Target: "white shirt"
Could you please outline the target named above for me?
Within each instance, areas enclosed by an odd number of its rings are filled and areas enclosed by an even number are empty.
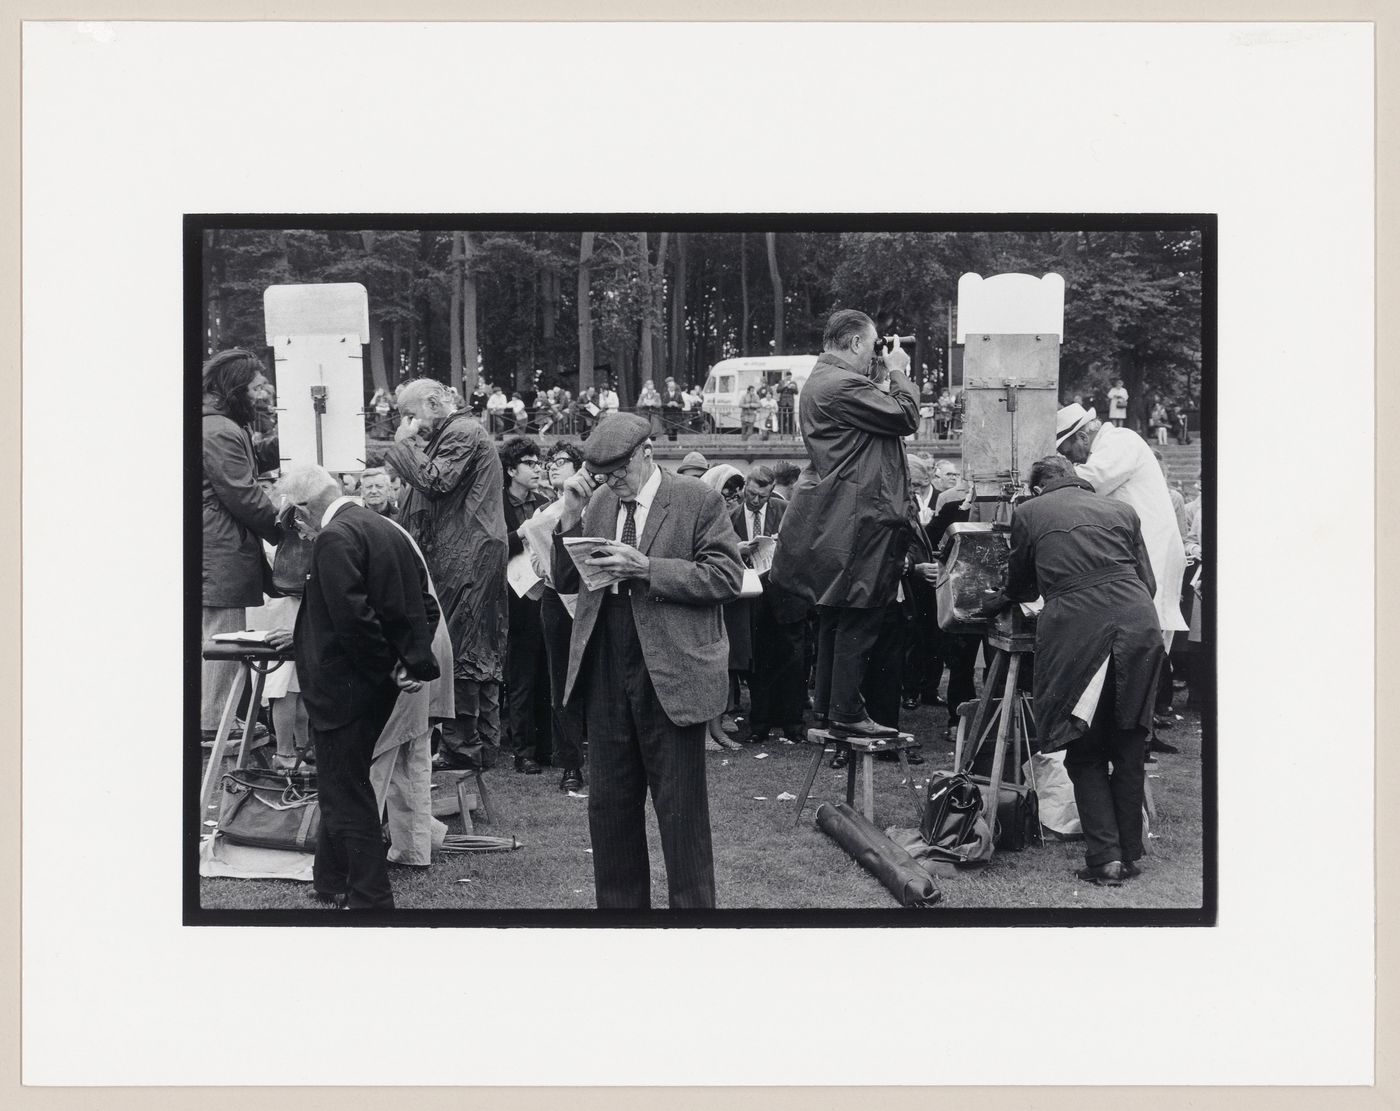
[[[341,508],[348,504],[363,506],[363,501],[358,497],[343,495],[332,502],[323,515],[320,525],[322,530],[326,527]]]
[[[1110,417],[1125,417],[1128,394],[1125,388],[1115,387],[1108,392],[1108,397],[1110,404]]]
[[[507,406],[508,402],[504,395],[494,393],[489,395],[486,404],[487,410],[496,411],[502,410]]]
[[[653,464],[653,473],[643,486],[634,500],[635,508],[633,517],[638,549],[650,507],[654,499],[661,481],[661,468]],[[621,542],[628,515],[624,506],[620,501],[618,512],[614,539]],[[609,590],[614,594],[619,592],[615,583]]]
[[[661,468],[653,464],[653,472],[636,496],[635,503],[636,508],[633,516],[637,539],[640,544],[649,510],[661,482]],[[621,541],[626,521],[626,511],[620,503],[617,519],[614,539]]]
[[[1093,440],[1088,461],[1075,467],[1078,476],[1090,482],[1097,492],[1133,506],[1140,518],[1142,534],[1156,582],[1155,602],[1162,630],[1166,632],[1185,630],[1187,626],[1181,615],[1179,605],[1180,590],[1186,564],[1183,542],[1165,478],[1150,448],[1136,432],[1104,423]]]

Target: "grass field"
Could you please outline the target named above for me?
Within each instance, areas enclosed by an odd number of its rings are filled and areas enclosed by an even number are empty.
[[[822,766],[801,822],[794,828],[795,802],[776,800],[780,793],[798,794],[812,748],[773,740],[736,752],[706,754],[719,907],[724,908],[892,908],[898,905],[886,890],[813,825],[812,817],[819,801],[844,801],[846,773]],[[1073,871],[1082,865],[1082,844],[1051,841],[1016,853],[998,853],[989,866],[937,879],[947,908],[1197,908],[1202,900],[1201,730],[1199,717],[1191,711],[1165,737],[1182,749],[1179,755],[1161,755],[1148,770],[1158,813],[1141,876],[1114,890],[1078,882]],[[396,903],[401,909],[592,909],[594,902],[585,799],[564,796],[557,790],[558,772],[526,777],[505,767],[486,773],[495,823],[477,823],[477,832],[518,837],[524,847],[510,853],[445,855],[428,870],[391,869]],[[206,878],[200,881],[200,905],[206,909],[309,909],[307,883]],[[918,805],[897,764],[876,762],[876,825],[917,826]],[[926,764],[914,769],[917,776],[952,766],[952,746],[936,740],[946,716],[942,708],[921,708],[905,715],[903,726],[922,740]],[[666,885],[655,821],[649,812],[654,907],[666,906]]]

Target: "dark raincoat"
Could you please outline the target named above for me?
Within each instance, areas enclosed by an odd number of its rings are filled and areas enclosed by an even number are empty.
[[[391,446],[384,461],[398,473],[406,487],[399,509],[399,521],[418,542],[431,570],[455,654],[455,677],[479,681],[500,681],[508,627],[506,590],[507,536],[503,507],[503,476],[498,454],[492,438],[475,418],[456,412],[436,430],[424,446],[414,436]]]
[[[265,588],[270,589],[270,572],[263,554],[262,539],[276,544],[281,538],[276,511],[268,496],[255,480],[254,448],[248,431],[229,418],[222,409],[206,401],[202,410],[202,605],[227,609],[262,606]]]
[[[1158,676],[1166,653],[1154,602],[1155,582],[1136,511],[1122,502],[1094,493],[1091,484],[1079,478],[1063,478],[1050,482],[1039,495],[1017,506],[1013,515],[1007,594],[1013,601],[1030,601],[1043,594],[1047,604],[1038,619],[1034,669],[1035,714],[1041,751],[1062,749],[1084,731],[1070,716],[1073,709],[1103,661],[1111,654],[1118,729],[1150,728]]]
[[[813,604],[851,608],[880,608],[894,601],[908,543],[909,493],[907,460],[902,438],[919,428],[919,396],[903,374],[892,372],[888,394],[834,353],[820,355],[799,396],[800,427],[810,462],[795,490],[779,536],[771,581]]]

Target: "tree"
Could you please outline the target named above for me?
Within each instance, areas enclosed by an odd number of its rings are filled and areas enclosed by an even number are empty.
[[[578,265],[577,290],[579,353],[578,390],[580,394],[594,387],[594,352],[592,326],[591,293],[591,265],[594,249],[594,232],[581,232]]]
[[[785,311],[782,280],[778,264],[776,232],[765,232],[768,262],[773,292],[773,355],[780,355],[784,353],[784,323]]]

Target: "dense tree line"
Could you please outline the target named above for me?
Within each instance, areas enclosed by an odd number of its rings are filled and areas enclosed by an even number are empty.
[[[263,344],[262,292],[271,283],[356,281],[367,286],[372,317],[366,387],[392,386],[407,376],[431,375],[470,393],[479,375],[508,389],[562,383],[576,391],[612,379],[626,407],[647,378],[702,384],[712,363],[735,355],[816,353],[826,317],[836,307],[862,307],[886,330],[917,336],[913,362],[919,375],[945,376],[952,346],[957,280],[961,273],[1060,272],[1067,281],[1065,338],[1061,366],[1062,393],[1093,395],[1121,376],[1132,398],[1130,415],[1139,425],[1152,393],[1192,407],[1200,397],[1201,241],[1197,232],[1128,231],[998,232],[439,231],[241,230],[206,230],[203,251],[207,348]]]

